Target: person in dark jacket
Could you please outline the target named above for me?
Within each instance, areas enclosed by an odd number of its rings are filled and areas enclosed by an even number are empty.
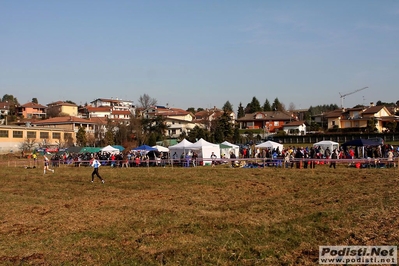
[[[331,159],[334,160],[330,162],[330,164],[329,168],[333,167],[335,170],[336,166],[336,161],[335,161],[338,157],[338,151],[335,149],[334,149],[331,155]]]

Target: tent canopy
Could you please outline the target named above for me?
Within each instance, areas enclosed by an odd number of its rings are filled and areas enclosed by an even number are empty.
[[[163,146],[157,145],[153,146],[152,147],[156,149],[160,152],[169,152],[169,148]]]
[[[345,149],[348,146],[357,146],[355,147],[364,146],[376,146],[380,145],[380,142],[375,140],[369,139],[354,139],[356,140],[351,140],[346,142],[343,144],[342,145]]]
[[[83,147],[80,151],[80,153],[96,153],[101,151],[101,148],[99,147]]]
[[[157,149],[147,145],[143,145],[139,146],[133,149],[135,151],[153,151],[157,150]]]
[[[118,149],[119,151],[123,151],[125,148],[123,146],[119,145],[112,145],[112,147]]]
[[[198,151],[198,158],[209,159],[211,158],[211,154],[214,153],[216,156],[216,158],[220,158],[220,148],[218,144],[211,143],[201,138],[201,139],[191,145],[190,149],[197,151]],[[204,160],[204,163],[210,162],[210,160]]]
[[[169,146],[169,150],[180,150],[189,149],[191,147],[193,143],[185,139],[182,140],[182,141],[175,145],[171,146]]]
[[[272,141],[268,140],[268,141],[261,143],[255,146],[257,148],[264,148],[275,149],[279,148],[280,151],[284,150],[283,149],[283,145],[279,143]]]
[[[201,139],[191,145],[193,146],[189,147],[192,149],[198,149],[204,147],[215,147],[219,148],[219,145],[217,144],[211,143],[207,141],[202,138]]]
[[[235,144],[233,144],[227,141],[225,141],[220,144],[222,144],[227,145],[233,148],[238,149],[239,149],[239,146]]]
[[[185,154],[190,151],[190,147],[194,144],[193,143],[185,139],[182,140],[182,141],[177,144],[173,145],[168,147],[172,158],[180,158],[183,153],[185,153]]]
[[[318,147],[319,146],[323,148],[323,150],[326,150],[328,146],[329,150],[333,151],[334,149],[338,149],[339,147],[339,143],[332,141],[328,140],[324,140],[313,144],[314,147]]]
[[[233,148],[231,146],[224,144],[220,143],[222,144],[219,144],[220,149],[228,149]]]
[[[239,155],[239,146],[231,143],[227,141],[225,141],[220,144],[220,152],[226,156],[226,158],[230,158],[230,153],[233,152],[238,159]],[[226,147],[225,147],[221,145],[226,145]]]
[[[121,151],[119,149],[115,148],[110,145],[107,146],[101,149],[101,152],[118,153]]]

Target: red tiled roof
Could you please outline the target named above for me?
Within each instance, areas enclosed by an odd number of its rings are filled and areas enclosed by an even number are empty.
[[[362,113],[365,114],[373,114],[378,113],[382,108],[383,110],[384,106],[372,106],[368,108]]]
[[[106,117],[92,117],[91,116],[90,121],[96,124],[104,124],[104,125],[108,123],[108,118]]]
[[[0,102],[0,109],[5,109],[9,110],[10,104],[9,102]]]
[[[97,107],[87,106],[86,108],[88,112],[111,112],[112,108],[113,107]]]
[[[337,118],[343,115],[343,113],[344,113],[342,109],[338,109],[334,110],[324,114],[324,117],[327,118]]]
[[[112,113],[114,115],[131,115],[131,112],[127,110],[113,110]]]
[[[47,104],[47,106],[78,106],[75,104],[69,103],[62,101],[58,101],[54,102]]]
[[[66,116],[64,117],[55,117],[44,120],[40,120],[33,122],[32,123],[32,124],[37,125],[56,124],[62,124],[81,123],[94,123],[88,119],[79,118],[79,117],[70,116]]]

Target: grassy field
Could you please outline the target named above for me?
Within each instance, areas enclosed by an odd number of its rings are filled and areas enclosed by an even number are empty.
[[[106,181],[103,185],[98,178],[91,184],[91,168],[59,167],[54,173],[43,175],[41,168],[33,169],[2,166],[0,177],[0,265],[317,265],[319,245],[399,245],[399,168],[383,169],[357,169],[339,165],[337,169],[330,169],[325,165],[310,169],[235,169],[222,167],[172,168],[144,168],[114,169],[104,166],[100,171]]]

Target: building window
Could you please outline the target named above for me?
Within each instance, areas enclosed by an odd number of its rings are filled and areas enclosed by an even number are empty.
[[[13,131],[13,138],[23,138],[23,131]]]
[[[277,127],[279,126],[279,121],[274,121],[274,126]]]
[[[4,138],[8,138],[8,135],[9,131],[7,130],[0,130],[0,137]]]
[[[176,129],[172,129],[172,135],[176,134]]]
[[[55,139],[56,139],[60,140],[61,138],[61,133],[57,132],[53,132],[52,134],[52,138]]]
[[[64,140],[67,141],[70,139],[72,139],[72,134],[70,133],[64,133]]]
[[[331,124],[333,126],[335,126],[335,121],[332,121]]]
[[[48,139],[49,137],[49,132],[40,132],[40,139]]]
[[[30,139],[36,139],[36,135],[37,135],[35,131],[27,131],[27,138]]]

